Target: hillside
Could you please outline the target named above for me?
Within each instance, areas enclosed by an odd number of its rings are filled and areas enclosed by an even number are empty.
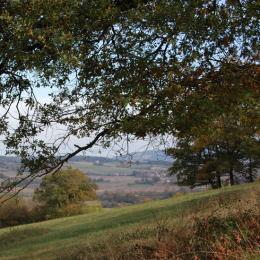
[[[182,238],[185,244],[185,239],[189,234],[190,228],[194,228],[194,223],[201,223],[197,219],[208,219],[213,216],[219,221],[229,216],[234,216],[238,213],[256,210],[256,220],[259,220],[258,198],[260,194],[260,182],[230,187],[217,190],[179,195],[169,199],[120,208],[112,209],[105,209],[100,212],[64,218],[10,228],[0,229],[0,259],[153,259],[157,255],[159,260],[170,258],[167,247],[169,243],[178,242],[170,253],[172,259],[177,259],[177,253],[181,255],[179,249]],[[257,257],[257,252],[244,250],[241,243],[240,258]],[[194,259],[184,255],[179,259]],[[251,238],[247,233],[247,241]],[[254,225],[260,224],[256,221]],[[166,258],[161,257],[166,254]]]

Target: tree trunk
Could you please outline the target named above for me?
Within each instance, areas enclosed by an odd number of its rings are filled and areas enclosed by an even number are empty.
[[[217,180],[218,188],[221,188],[222,187],[220,174],[217,170]]]
[[[234,184],[234,179],[233,168],[230,168],[229,176],[230,178],[230,185],[233,186]]]
[[[249,180],[250,182],[254,182],[253,174],[252,167],[252,161],[250,157],[249,162]]]
[[[216,188],[214,187],[214,183],[211,178],[210,180],[209,178],[209,182],[210,184],[212,189]]]

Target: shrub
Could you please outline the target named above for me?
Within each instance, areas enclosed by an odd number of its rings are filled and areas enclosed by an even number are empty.
[[[17,225],[20,224],[29,223],[31,220],[30,211],[26,205],[22,198],[18,198],[16,197],[9,200],[2,204],[0,202],[0,227],[4,227]]]

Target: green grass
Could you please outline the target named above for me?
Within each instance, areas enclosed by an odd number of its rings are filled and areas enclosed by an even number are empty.
[[[47,221],[9,228],[0,229],[0,259],[64,259],[74,251],[80,250],[82,248],[91,248],[98,251],[98,248],[103,248],[108,244],[114,244],[129,242],[136,239],[147,238],[156,234],[154,228],[156,220],[164,218],[173,223],[181,224],[183,218],[199,212],[203,213],[213,206],[217,199],[219,207],[223,204],[231,205],[241,197],[246,196],[250,190],[259,193],[260,189],[260,182],[255,183],[224,188],[220,190],[212,190],[204,192],[192,193],[176,196],[167,200],[153,201],[142,204],[120,208],[110,209],[103,209],[99,212]]]

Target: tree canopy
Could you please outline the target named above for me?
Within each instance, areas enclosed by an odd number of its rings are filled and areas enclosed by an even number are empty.
[[[19,184],[24,183],[28,184],[34,179],[49,173],[58,171],[67,160],[97,144],[109,145],[110,141],[128,134],[140,138],[165,134],[182,138],[190,135],[195,136],[201,133],[201,129],[210,129],[210,123],[231,111],[240,108],[242,118],[249,118],[254,124],[254,135],[259,137],[259,3],[255,0],[207,0],[190,1],[164,0],[130,1],[102,0],[6,1],[2,0],[0,6],[0,134],[3,138],[7,153],[19,156],[21,160],[20,177],[14,182],[1,188],[3,194]],[[74,151],[62,153],[62,145],[72,136],[94,138],[89,143],[74,147]],[[63,134],[50,142],[41,137],[41,133],[56,126],[63,127]],[[44,88],[48,94],[48,102],[38,101],[36,91]]]
[[[256,172],[260,165],[260,146],[258,132],[259,118],[255,110],[257,104],[252,103],[252,105],[249,100],[240,106],[233,107],[229,112],[223,113],[220,117],[215,118],[202,128],[199,125],[196,130],[191,131],[186,135],[179,138],[176,147],[168,149],[167,153],[171,155],[176,159],[169,171],[171,174],[176,175],[180,184],[193,186],[207,184],[211,184],[213,188],[221,187],[221,177],[224,176],[224,179],[229,181],[232,186],[235,182],[248,181],[253,181],[256,176]]]

